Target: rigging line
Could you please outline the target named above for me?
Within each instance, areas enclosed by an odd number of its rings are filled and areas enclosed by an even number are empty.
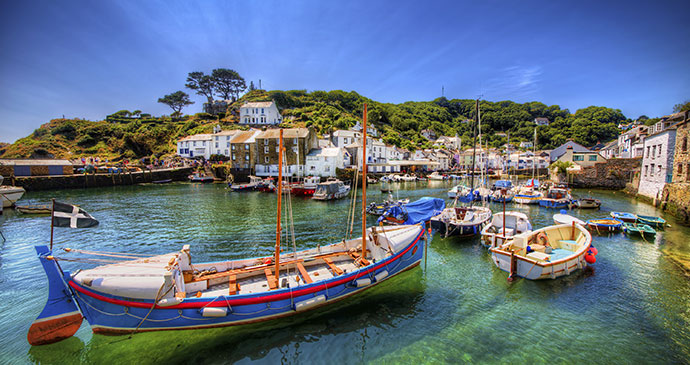
[[[355,175],[353,192],[352,197],[352,208],[350,225],[349,230],[349,235],[346,237],[351,239],[353,230],[354,225],[356,208],[356,194],[358,181],[359,173],[359,167],[357,167]]]
[[[100,256],[118,258],[126,259],[131,260],[137,260],[144,259],[147,257],[145,256],[130,256],[117,254],[99,253],[79,250],[71,249],[63,249],[67,252],[73,252],[80,253],[86,255]]]
[[[129,256],[134,256],[147,257],[151,256],[147,254],[127,253],[117,252],[104,251],[86,250],[70,248],[64,248],[63,250],[67,251],[68,252],[78,252],[88,254],[92,254],[96,255],[101,254],[111,254]]]

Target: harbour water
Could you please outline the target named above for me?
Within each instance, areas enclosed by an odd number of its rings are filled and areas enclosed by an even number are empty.
[[[52,345],[31,347],[25,338],[29,327],[44,305],[47,296],[46,279],[32,247],[50,242],[50,217],[31,217],[6,210],[0,221],[0,229],[8,241],[0,244],[0,363],[250,363],[392,363],[448,362],[497,363],[690,363],[690,279],[678,263],[690,257],[690,228],[676,225],[671,217],[664,216],[672,225],[649,242],[619,234],[596,236],[593,243],[598,249],[597,262],[588,269],[557,280],[506,282],[507,274],[497,269],[478,240],[435,237],[429,244],[427,262],[366,291],[364,295],[300,316],[247,326],[202,330],[156,332],[114,337],[93,335],[85,321],[75,337]],[[26,200],[46,202],[52,197],[80,206],[102,222],[96,228],[80,229],[55,228],[56,256],[65,247],[111,251],[156,254],[175,251],[190,243],[194,262],[272,255],[275,237],[275,194],[257,193],[232,193],[221,184],[204,185],[180,183],[26,193]],[[345,236],[349,200],[326,202],[292,198],[296,247],[286,244],[285,250],[304,249],[341,240]],[[607,216],[611,210],[665,216],[653,207],[611,191],[592,191],[603,203],[601,210],[571,212],[582,219]],[[398,183],[400,198],[445,197],[450,182]],[[526,212],[535,228],[551,224],[554,211],[536,206],[508,205],[508,209]],[[369,190],[368,201],[385,199],[374,184]],[[83,263],[62,262],[63,269],[74,271]],[[492,203],[494,212],[503,207]]]

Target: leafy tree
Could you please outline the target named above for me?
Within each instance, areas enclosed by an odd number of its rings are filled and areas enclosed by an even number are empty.
[[[142,112],[141,110],[136,110],[132,112],[131,115],[135,117],[140,117]]]
[[[171,94],[166,95],[163,97],[158,99],[158,102],[168,105],[173,111],[173,114],[180,115],[182,108],[189,105],[194,104],[194,102],[189,100],[189,95],[182,91],[178,91]]]
[[[215,87],[215,93],[220,97],[227,100],[232,98],[232,101],[236,101],[239,97],[239,93],[246,91],[246,85],[245,81],[235,70],[220,68],[218,69],[214,69],[211,76]]]
[[[202,95],[206,97],[209,103],[213,103],[214,85],[214,80],[212,76],[206,75],[202,72],[190,72],[188,75],[185,86],[190,89],[195,90],[198,95]]]
[[[690,100],[686,100],[685,102],[674,105],[673,112],[676,113],[682,112],[690,110]]]
[[[251,82],[250,80],[249,89],[247,90],[252,91],[256,90],[256,88],[252,80]]]

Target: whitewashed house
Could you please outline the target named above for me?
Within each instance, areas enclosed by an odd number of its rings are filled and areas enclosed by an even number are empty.
[[[330,148],[325,148],[313,149],[307,154],[306,159],[305,174],[314,176],[327,177],[331,177],[336,175],[336,168],[344,169],[344,154],[347,153],[344,149],[335,147]]]
[[[673,164],[675,148],[676,130],[673,126],[665,129],[660,132],[651,135],[645,138],[644,145],[644,155],[642,161],[642,167],[639,186],[638,193],[653,199],[660,198],[661,194],[666,183],[670,183],[672,180]]]
[[[337,147],[344,148],[345,146],[361,142],[362,134],[358,132],[347,130],[335,130],[331,135],[331,140],[333,144]]]
[[[443,136],[439,137],[434,143],[434,145],[441,147],[443,147],[454,150],[458,150],[461,149],[461,140],[456,133],[456,137]]]
[[[212,152],[212,148],[213,134],[198,134],[185,137],[181,139],[177,142],[177,154],[182,157],[186,158],[203,157],[208,160]]]
[[[225,131],[220,131],[212,135],[212,154],[222,155],[230,157],[231,143],[232,138],[240,131],[238,130],[229,130]]]
[[[534,119],[534,123],[539,126],[548,126],[550,122],[548,118],[543,117],[539,117]]]
[[[242,105],[240,109],[240,119],[239,124],[248,125],[276,125],[282,123],[282,117],[274,101],[268,102],[249,102]]]
[[[373,125],[368,125],[367,128],[367,135],[370,137],[378,137],[378,132],[375,127],[371,126]],[[362,133],[363,128],[359,121],[357,121],[356,125],[349,130]]]
[[[533,148],[533,142],[526,142],[522,141],[524,142],[520,142],[519,147],[524,149],[529,148]]]

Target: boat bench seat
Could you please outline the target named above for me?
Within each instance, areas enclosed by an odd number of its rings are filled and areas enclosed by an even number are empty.
[[[537,261],[547,262],[550,261],[550,255],[542,252],[538,252],[534,251],[536,252],[532,252],[526,255],[529,258],[533,259]]]
[[[576,241],[572,240],[558,240],[559,248],[560,248],[575,252],[579,247],[579,246]]]
[[[540,252],[544,253],[545,251],[546,246],[541,245],[537,244],[533,244],[529,246],[531,248],[532,252]]]
[[[506,228],[505,231],[505,236],[510,237],[514,235],[515,233],[514,229],[512,228]],[[502,236],[504,235],[504,231],[502,227],[501,228],[497,228],[497,235]]]

